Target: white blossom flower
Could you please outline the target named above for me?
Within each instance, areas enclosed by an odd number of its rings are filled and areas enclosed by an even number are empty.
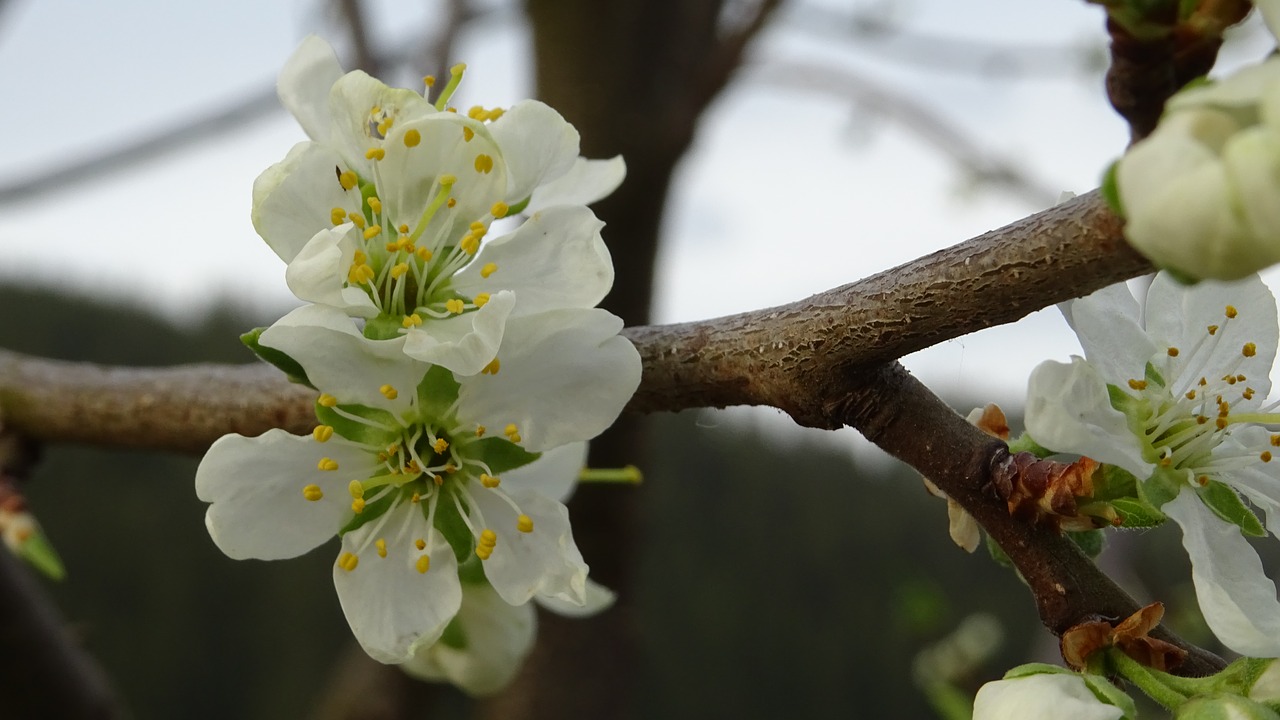
[[[1265,426],[1280,423],[1274,404],[1265,405],[1278,336],[1275,299],[1256,275],[1234,283],[1207,281],[1188,288],[1161,273],[1153,280],[1142,308],[1123,282],[1062,306],[1086,353],[1069,363],[1045,362],[1032,371],[1028,389],[1027,429],[1037,442],[1056,451],[1083,455],[1128,471],[1138,479],[1137,493],[1182,527],[1184,545],[1193,563],[1193,579],[1205,620],[1225,645],[1242,654],[1258,657],[1280,656],[1280,608],[1274,587],[1240,529],[1266,534],[1251,511],[1241,503],[1238,492],[1267,514],[1267,530],[1280,533],[1280,459],[1272,462],[1280,437]]]
[[[1126,219],[1125,234],[1131,244],[1157,264],[1195,278],[1237,279],[1280,261],[1280,155],[1280,58],[1271,58],[1214,83],[1191,87],[1171,97],[1156,131],[1136,145],[1116,164],[1117,188]],[[1260,0],[1258,5],[1273,34],[1280,28],[1280,1]]]
[[[306,39],[280,73],[279,96],[310,137],[255,181],[253,222],[260,235],[287,264],[286,280],[297,297],[367,319],[364,333],[371,339],[396,341],[409,356],[468,375],[479,372],[497,353],[508,319],[557,309],[594,307],[609,290],[613,279],[612,262],[599,232],[603,225],[585,205],[615,190],[625,172],[621,159],[591,161],[578,157],[578,132],[556,112],[540,102],[526,100],[508,109],[475,107],[463,114],[445,107],[463,72],[460,65],[434,104],[414,91],[387,86],[360,71],[343,74],[331,47],[316,37]],[[509,234],[482,244],[493,222],[522,209],[531,217]]]
[[[1026,675],[987,683],[980,688],[974,701],[973,720],[1028,720],[1032,718],[1039,720],[1119,720],[1129,717],[1123,709],[1100,700],[1081,675],[1063,672]]]
[[[444,368],[409,359],[396,349],[369,343],[339,310],[315,305],[297,309],[263,332],[259,342],[294,359],[321,393],[315,407],[319,423],[311,436],[298,437],[277,428],[253,439],[229,434],[213,444],[196,473],[197,495],[210,504],[205,521],[217,547],[233,558],[282,559],[304,553],[339,533],[343,548],[334,565],[334,582],[346,617],[362,647],[377,661],[399,663],[439,639],[463,600],[459,576],[471,582],[487,581],[507,604],[520,605],[536,596],[580,606],[587,602],[586,565],[573,541],[563,498],[583,464],[584,442],[609,426],[639,383],[639,353],[618,333],[622,322],[602,309],[569,309],[538,314],[513,325],[488,372],[459,378]]]

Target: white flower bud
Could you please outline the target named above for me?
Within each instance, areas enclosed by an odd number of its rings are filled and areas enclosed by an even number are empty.
[[[1029,675],[987,683],[979,690],[975,699],[973,720],[1025,720],[1030,717],[1042,720],[1121,720],[1129,717],[1122,708],[1103,702],[1086,683],[1084,676],[1072,673],[1050,673]]]
[[[1264,705],[1237,695],[1222,694],[1203,697],[1194,698],[1177,709],[1174,720],[1280,720],[1280,716]]]

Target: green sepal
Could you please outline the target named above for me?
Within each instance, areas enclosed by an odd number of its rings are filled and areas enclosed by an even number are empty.
[[[357,529],[365,524],[382,516],[388,511],[399,496],[400,492],[389,492],[371,503],[367,503],[361,513],[355,513],[352,517],[338,532],[339,537]]]
[[[1082,677],[1086,685],[1100,701],[1118,708],[1124,712],[1124,719],[1130,719],[1137,718],[1137,710],[1134,700],[1102,676],[1089,673],[1083,673]]]
[[[1184,286],[1193,286],[1199,283],[1203,279],[1194,275],[1187,273],[1175,268],[1165,266],[1160,268],[1161,271],[1168,275],[1178,283]]]
[[[1016,454],[1020,452],[1029,452],[1042,459],[1054,454],[1056,452],[1044,447],[1034,440],[1028,432],[1024,432],[1007,443],[1010,454]]]
[[[1133,498],[1120,498],[1110,501],[1111,505],[1120,513],[1122,520],[1122,527],[1131,528],[1148,528],[1160,525],[1167,519],[1166,515],[1155,508],[1139,499]]]
[[[1188,471],[1158,467],[1154,473],[1145,481],[1138,484],[1138,499],[1157,509],[1175,498],[1186,484]]]
[[[1071,675],[1078,674],[1073,671],[1061,666],[1045,663],[1040,663],[1029,663],[1012,668],[1003,677],[1003,679],[1014,679],[1041,674],[1067,674]]]
[[[240,341],[262,360],[274,366],[283,372],[291,382],[302,384],[315,389],[302,366],[295,360],[280,350],[261,345],[260,338],[266,327],[259,327],[240,335]]]
[[[510,217],[523,211],[528,205],[532,197],[531,195],[522,200],[508,206],[508,210],[504,217]]]
[[[1133,474],[1121,467],[1109,464],[1102,464],[1092,477],[1094,486],[1093,499],[1103,501],[1111,501],[1138,497],[1138,480]]]
[[[1090,558],[1096,558],[1102,552],[1105,547],[1106,541],[1102,529],[1072,532],[1067,533],[1068,537]]]
[[[1125,411],[1132,408],[1139,401],[1117,385],[1108,383],[1107,386],[1109,401],[1112,407],[1126,416],[1126,418],[1130,417],[1133,413]]]
[[[1144,379],[1150,384],[1154,384],[1163,387],[1167,386],[1165,380],[1153,363],[1147,361],[1144,371]]]
[[[438,641],[445,646],[457,650],[465,650],[468,646],[468,639],[460,621],[459,617],[455,615],[447,625]]]
[[[1234,490],[1219,481],[1210,481],[1207,485],[1194,489],[1201,500],[1222,519],[1238,526],[1246,536],[1265,537],[1267,532],[1252,510],[1245,504]]]
[[[386,315],[380,315],[366,320],[363,332],[365,338],[377,341],[394,339],[399,338],[404,327],[402,317]]]
[[[471,530],[460,514],[458,504],[454,502],[451,491],[441,489],[441,494],[436,500],[436,507],[434,517],[434,527],[443,535],[453,551],[458,564],[460,578],[469,564],[473,561],[478,565],[479,559],[474,553],[476,542]],[[429,513],[428,502],[421,502],[421,510],[425,519]],[[467,511],[465,499],[461,499],[463,511]],[[445,493],[451,495],[446,498]]]
[[[447,420],[444,415],[457,400],[461,385],[454,377],[453,373],[444,367],[432,365],[416,389],[419,412],[423,418],[429,418],[431,422]]]
[[[503,438],[493,437],[487,437],[475,441],[467,446],[469,455],[474,452],[471,456],[480,459],[488,465],[492,473],[498,474],[524,466],[535,461],[541,457],[541,453],[532,453]]]
[[[333,426],[335,434],[354,442],[385,447],[400,439],[400,426],[392,414],[384,410],[361,405],[338,405],[343,412],[367,419],[378,426],[349,419],[338,413],[336,408],[323,406],[317,401],[315,405],[315,412],[318,420],[323,424]]]
[[[17,554],[37,571],[52,580],[59,581],[65,577],[65,568],[58,554],[42,532],[37,531],[25,539],[18,547]]]
[[[1121,217],[1125,216],[1122,202],[1119,193],[1117,176],[1118,160],[1112,162],[1105,171],[1102,180],[1100,191],[1103,198],[1111,210],[1117,215]]]

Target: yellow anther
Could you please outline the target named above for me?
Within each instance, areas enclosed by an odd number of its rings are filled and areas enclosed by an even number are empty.
[[[350,190],[356,186],[358,182],[358,176],[352,171],[348,170],[339,174],[338,179],[341,186],[344,190]]]
[[[1206,328],[1210,336],[1215,335],[1220,326],[1216,325],[1210,325]]]
[[[1206,378],[1202,376],[1198,381],[1198,385],[1202,386],[1202,387],[1207,385],[1207,380]]]
[[[430,261],[433,256],[432,251],[426,247],[418,247],[415,254],[418,258],[424,262]]]
[[[406,131],[403,137],[404,144],[408,147],[415,147],[421,143],[421,133],[416,129],[411,129]]]
[[[339,557],[337,563],[340,568],[349,572],[354,570],[358,564],[358,557],[350,552],[343,552]]]
[[[370,115],[375,116],[379,114],[382,110],[381,106],[377,105],[373,105],[370,110]]]
[[[365,155],[366,159],[375,160],[382,160],[385,156],[385,150],[379,147],[375,147],[366,151]]]
[[[488,112],[488,120],[495,121],[501,117],[505,114],[505,110],[499,107],[495,107]]]
[[[363,483],[359,480],[353,480],[349,482],[348,491],[352,498],[362,498],[364,495],[364,490]]]
[[[509,441],[513,443],[517,443],[517,444],[522,442],[522,436],[518,433],[514,433],[514,434],[507,436]]]
[[[1238,313],[1236,308],[1232,305],[1226,305],[1224,313],[1227,318],[1235,318]]]
[[[431,478],[434,484],[438,487],[443,486],[444,479],[442,476],[433,474]]]
[[[1271,434],[1269,440],[1270,444],[1273,446],[1280,447],[1280,434]]]
[[[478,308],[482,307],[490,301],[491,297],[489,293],[483,293],[483,292],[476,295],[473,300],[473,304]]]
[[[485,473],[481,473],[479,479],[482,485],[487,488],[497,488],[500,484],[500,478],[489,475]]]
[[[361,514],[365,507],[366,501],[362,498],[354,498],[351,504],[352,511],[356,514]]]
[[[1169,357],[1177,357],[1179,354],[1179,349],[1175,347],[1170,347],[1166,350]]]
[[[311,501],[317,501],[323,498],[323,493],[320,487],[314,484],[309,484],[303,488],[303,495],[306,500]]]
[[[482,369],[481,374],[496,375],[500,369],[500,360],[496,357]]]
[[[448,441],[442,438],[438,438],[432,445],[433,449],[436,453],[444,453],[448,449],[449,445]]]
[[[459,247],[465,252],[470,255],[475,255],[479,248],[479,239],[476,235],[468,234],[463,237],[459,243]]]
[[[518,434],[518,430],[517,426],[513,423],[507,425],[504,429],[504,435],[511,436],[509,435]]]
[[[1242,398],[1245,400],[1251,400],[1255,394],[1255,390],[1250,387],[1246,387],[1242,394]]]
[[[1246,380],[1247,379],[1245,375],[1241,374],[1237,374],[1236,376],[1236,380],[1240,382],[1242,382]]]
[[[1268,451],[1263,451],[1259,457],[1262,462],[1270,462],[1272,458],[1272,453]]]
[[[337,405],[337,398],[327,393],[322,393],[317,400],[318,404],[324,407],[331,408]]]
[[[1223,430],[1227,427],[1228,423],[1225,417],[1220,417],[1215,420],[1216,429]]]
[[[474,137],[474,131],[469,127],[464,126],[463,129],[464,142],[470,142]]]
[[[456,204],[456,198],[449,198],[446,204],[446,208],[454,208]]]
[[[1208,422],[1208,417],[1203,415],[1196,415],[1196,423],[1202,425]]]
[[[357,271],[357,281],[361,283],[369,283],[374,279],[375,274],[372,268],[368,265],[360,265]]]
[[[414,541],[414,546],[420,551],[425,549],[426,545],[424,538],[419,538]]]
[[[1224,376],[1224,380],[1230,385],[1234,385],[1237,381],[1234,376],[1228,375],[1230,376]]]
[[[416,560],[415,567],[419,573],[424,574],[430,569],[430,559],[428,555],[422,555]]]
[[[421,468],[416,460],[411,460],[406,463],[404,467],[404,471],[409,474],[417,474],[421,472]]]
[[[1134,390],[1140,391],[1146,389],[1147,385],[1146,381],[1134,379],[1130,379],[1128,382],[1129,387]]]
[[[320,460],[317,465],[318,469],[324,471],[335,471],[339,469],[338,463],[330,458],[326,457]]]
[[[477,556],[482,560],[488,560],[492,553],[492,548],[485,546],[477,546],[475,552]]]
[[[1189,400],[1194,400],[1196,396],[1196,392],[1194,389],[1187,392],[1184,396]]]
[[[1202,486],[1207,486],[1211,479],[1206,475],[1201,475],[1196,478],[1197,483]]]
[[[367,263],[367,255],[361,250],[355,250],[353,257],[353,264],[360,265]]]
[[[375,237],[381,233],[382,229],[380,225],[375,224],[364,230],[363,235],[366,240],[369,240]]]
[[[476,156],[474,164],[475,169],[477,173],[487,174],[491,172],[493,168],[493,157],[483,153]]]
[[[421,498],[420,493],[414,492],[411,497],[411,503],[416,504],[420,502]]]
[[[348,215],[349,220],[357,227],[362,229],[366,227],[366,222],[363,216],[357,213],[353,212]]]
[[[346,222],[346,215],[347,211],[343,208],[339,207],[335,207],[331,209],[331,221],[334,226],[339,225]]]
[[[493,204],[490,211],[495,219],[499,219],[505,217],[509,211],[509,207],[505,202],[498,201]]]
[[[481,531],[479,538],[480,543],[491,547],[496,545],[497,536],[492,530],[487,528]]]
[[[386,544],[385,539],[380,538],[375,541],[375,546],[378,556],[384,558],[387,556]]]
[[[481,267],[480,273],[483,278],[487,278],[497,271],[498,267],[496,263],[490,262]]]
[[[462,300],[454,298],[446,301],[445,306],[447,311],[454,314],[461,314],[464,310],[464,304]]]
[[[451,186],[455,184],[457,180],[456,176],[452,174],[444,174],[439,177],[438,180],[441,185],[447,187]]]
[[[487,231],[487,226],[482,222],[478,221],[474,221],[469,224],[469,230],[473,233],[475,233],[481,236]]]
[[[431,75],[427,75],[423,77],[423,82],[425,86],[429,88],[433,87],[436,82],[435,76]]]
[[[532,533],[534,525],[532,518],[525,514],[520,514],[517,519],[517,529],[523,533]]]
[[[400,248],[398,240],[393,242],[388,242],[384,244],[385,250],[389,253],[393,253],[397,252]]]
[[[324,425],[317,425],[313,430],[312,435],[315,440],[322,443],[328,441],[332,436],[334,432],[334,428],[332,426]]]
[[[409,271],[410,267],[407,263],[401,262],[392,267],[389,273],[392,279],[397,279],[405,274]]]
[[[477,105],[471,107],[467,112],[467,116],[472,119],[483,119],[487,114],[485,110],[482,106]]]
[[[388,384],[384,384],[379,389],[380,393],[389,400],[395,400],[398,396],[398,391],[392,386]]]
[[[444,469],[445,473],[450,474],[456,473],[457,467],[452,463],[446,463]]]
[[[476,427],[475,434],[477,438],[484,436],[487,430],[487,428],[483,425],[478,424]]]
[[[401,235],[405,235],[409,234],[410,230],[407,224],[401,224],[397,229]]]
[[[416,313],[405,316],[401,324],[406,328],[421,326],[423,321],[421,317]]]
[[[382,212],[382,204],[379,198],[375,196],[371,196],[367,198],[367,203],[373,213],[377,214]]]
[[[1257,348],[1255,344],[1251,342],[1245,343],[1242,349],[1242,355],[1245,357],[1254,357],[1256,354]]]

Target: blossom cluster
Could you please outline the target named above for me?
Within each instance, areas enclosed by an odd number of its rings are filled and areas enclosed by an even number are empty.
[[[352,632],[370,657],[424,677],[450,680],[472,693],[494,692],[510,679],[533,640],[533,600],[567,614],[588,614],[609,605],[611,593],[590,582],[563,504],[585,463],[586,442],[612,423],[639,383],[640,356],[620,332],[622,321],[595,306],[610,289],[614,275],[599,221],[586,205],[612,192],[625,173],[620,159],[593,161],[578,157],[578,134],[557,112],[537,101],[460,112],[448,105],[465,69],[458,65],[431,101],[435,81],[426,77],[424,93],[390,87],[359,71],[343,73],[332,48],[314,36],[304,41],[280,74],[279,96],[309,136],[258,178],[253,191],[253,222],[260,235],[285,263],[288,286],[306,304],[245,340],[261,357],[318,391],[315,430],[303,437],[277,429],[253,438],[230,434],[213,444],[197,471],[196,490],[209,506],[205,522],[216,545],[231,558],[281,559],[302,555],[338,535],[342,545],[333,566],[334,585]],[[487,238],[498,220],[513,228],[501,237]]]

